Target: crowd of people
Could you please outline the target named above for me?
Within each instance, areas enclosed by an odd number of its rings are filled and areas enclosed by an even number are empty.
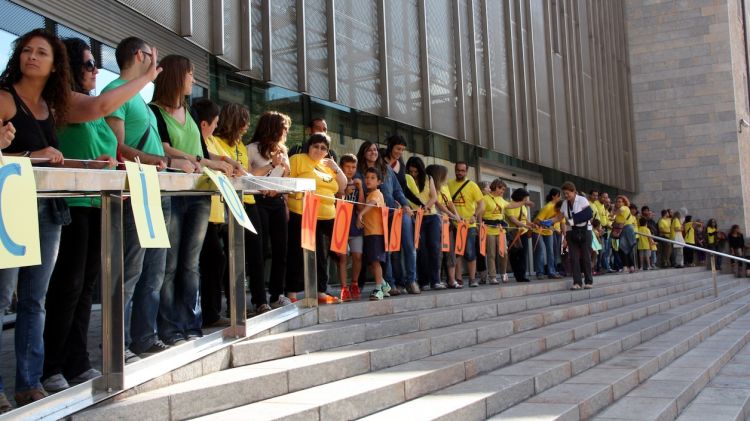
[[[306,126],[308,138],[293,154],[285,145],[292,120],[282,112],[268,111],[260,116],[247,146],[242,139],[250,129],[250,113],[241,103],[219,106],[206,98],[187,103],[193,84],[192,65],[187,58],[172,54],[159,60],[157,50],[136,36],[121,40],[115,51],[121,76],[93,97],[98,69],[89,45],[79,39],[61,39],[43,30],[35,30],[19,38],[0,83],[0,146],[4,155],[30,157],[36,165],[105,169],[127,160],[185,173],[201,172],[203,166],[233,176],[313,178],[320,201],[316,224],[317,298],[322,305],[361,299],[368,279],[375,282],[366,299],[381,300],[388,296],[510,282],[509,272],[516,282],[528,282],[527,255],[533,252],[536,278],[574,276],[573,289],[591,288],[596,273],[644,269],[688,266],[700,263],[695,253],[638,235],[643,232],[714,249],[724,240],[714,219],[705,224],[666,209],[657,223],[647,206],[639,211],[622,195],[612,204],[607,194],[592,191],[586,200],[571,182],[551,190],[533,218],[529,192],[521,188],[506,195],[508,187],[501,179],[479,184],[469,179],[467,162],[455,162],[453,180],[444,165],[428,165],[416,155],[404,161],[407,144],[398,134],[386,138],[384,150],[366,140],[355,154],[334,157],[325,119],[315,118]],[[0,315],[17,292],[15,402],[21,406],[101,375],[89,359],[87,341],[93,293],[100,276],[101,201],[96,197],[37,200],[42,265],[0,270]],[[130,203],[126,200],[123,211],[125,362],[129,363],[202,336],[204,328],[229,325],[221,302],[229,294],[227,212],[218,196],[162,196],[161,203],[171,248],[141,248]],[[267,190],[241,198],[257,234],[245,231],[245,257],[252,308],[257,315],[294,303],[304,289],[302,238],[303,194],[279,194],[269,178]],[[338,199],[354,204],[346,254],[329,253]],[[744,240],[735,225],[728,237],[732,253],[744,255]],[[338,266],[340,293],[331,293],[328,265],[332,259]],[[391,252],[389,230],[400,226],[400,250]],[[152,102],[147,104],[138,92],[151,81],[155,84]],[[11,410],[0,378],[0,412]]]

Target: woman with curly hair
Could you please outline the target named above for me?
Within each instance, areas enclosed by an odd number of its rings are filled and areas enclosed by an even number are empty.
[[[3,154],[45,159],[46,165],[59,166],[65,165],[55,130],[69,123],[82,123],[98,119],[113,112],[155,78],[159,72],[154,60],[146,73],[116,89],[95,97],[72,91],[70,72],[66,48],[56,36],[43,29],[35,29],[16,40],[8,65],[0,76],[0,120],[11,123],[17,131],[13,144],[3,149]],[[71,221],[66,202],[60,199],[38,199],[38,215],[42,265],[0,270],[0,313],[7,308],[17,283],[18,302],[15,335],[16,357],[16,378],[15,399],[19,407],[47,396],[40,382],[44,359],[43,331],[45,320],[44,302],[51,274],[57,258],[62,225]],[[0,411],[10,409],[0,383]]]
[[[284,294],[285,290],[287,243],[287,207],[285,196],[274,191],[265,191],[254,196],[261,224],[255,228],[259,231],[261,248],[258,252],[260,266],[254,267],[252,271],[257,271],[263,281],[265,257],[271,255],[271,263],[269,284],[270,308],[278,308],[292,303]],[[261,177],[267,176],[284,177],[289,175],[290,167],[285,143],[291,124],[290,116],[274,111],[268,111],[261,116],[256,127],[251,140],[247,147],[249,170],[253,175]],[[270,251],[264,248],[270,243]]]

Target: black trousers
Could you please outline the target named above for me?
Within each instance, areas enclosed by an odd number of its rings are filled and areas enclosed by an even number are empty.
[[[258,233],[254,234],[248,230],[244,230],[246,275],[248,279],[252,305],[259,306],[263,304],[268,304],[263,271],[264,266],[263,257],[262,234],[262,225],[257,205],[251,205],[245,204],[245,210],[251,222]]]
[[[289,292],[300,292],[304,291],[304,260],[303,250],[301,247],[301,228],[302,216],[290,211],[288,229],[286,285]],[[333,230],[334,220],[318,220],[316,226],[316,254],[317,284],[318,292],[322,293],[326,292],[328,285],[328,262],[330,242]]]
[[[513,234],[509,234],[508,239],[509,261],[511,264],[516,281],[521,281],[526,279],[527,265],[527,236],[522,235],[511,248],[510,246],[515,236],[515,231]]]
[[[576,243],[572,241],[572,231],[566,232],[566,238],[570,254],[572,270],[573,281],[575,285],[582,285],[581,266],[583,266],[583,273],[586,285],[591,285],[593,281],[591,269],[592,268],[591,259],[592,231],[585,229],[584,243]]]
[[[222,304],[222,289],[229,303],[228,255],[227,225],[220,223],[209,223],[200,256],[201,290],[201,302],[203,325],[209,325],[220,319]]]
[[[45,379],[56,374],[61,374],[67,379],[71,379],[92,368],[87,350],[88,334],[94,286],[99,282],[101,274],[100,244],[101,230],[101,209],[92,207],[70,207],[72,223],[62,228],[58,258],[50,280],[45,306],[47,315],[45,319],[44,338],[45,357],[42,378]]]
[[[263,263],[270,258],[271,262],[269,285],[270,302],[275,302],[279,296],[285,294],[285,287],[287,260],[287,243],[288,233],[287,208],[282,196],[270,197],[255,195],[258,212],[261,224],[260,228]],[[264,268],[261,273],[265,273]]]

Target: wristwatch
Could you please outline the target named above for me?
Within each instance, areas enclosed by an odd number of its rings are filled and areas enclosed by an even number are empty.
[[[196,155],[195,158],[197,162],[201,162],[203,158],[199,155]]]

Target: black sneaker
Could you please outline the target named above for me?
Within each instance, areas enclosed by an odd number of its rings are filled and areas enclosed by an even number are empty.
[[[153,345],[143,352],[138,355],[141,356],[147,356],[155,354],[166,350],[170,348],[170,346],[165,344],[165,343],[160,340],[156,340]]]

